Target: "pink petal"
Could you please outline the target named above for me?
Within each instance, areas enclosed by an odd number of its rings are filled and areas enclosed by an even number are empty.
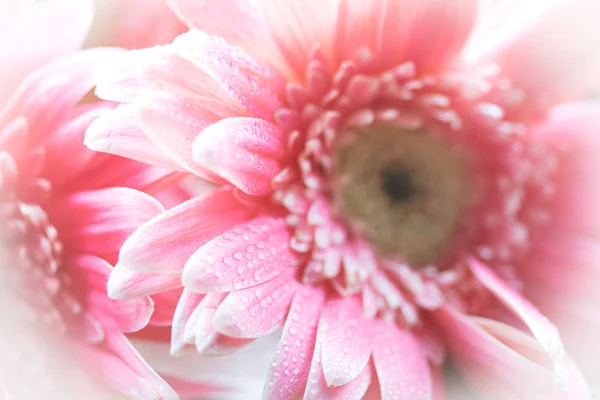
[[[553,223],[562,228],[586,233],[594,237],[600,236],[600,217],[596,211],[597,207],[596,199],[600,196],[600,185],[595,171],[600,165],[598,154],[600,150],[600,139],[597,133],[600,128],[600,102],[582,102],[568,104],[555,108],[547,119],[531,129],[530,134],[533,140],[540,142],[551,149],[557,152],[559,167],[556,173],[556,193],[552,210],[553,216]]]
[[[569,383],[569,391],[563,392],[556,387],[556,376],[548,368],[544,351],[536,340],[522,332],[503,324],[494,321],[464,316],[447,306],[434,313],[434,319],[444,331],[444,335],[455,360],[471,383],[488,398],[502,400],[508,398],[533,398],[553,395],[564,400],[577,398],[588,399],[587,388],[581,386],[582,381],[572,363],[567,358],[566,363],[569,370],[564,371]],[[581,397],[568,397],[575,393],[585,394]]]
[[[466,57],[471,62],[492,61],[498,63],[504,76],[510,79],[516,87],[523,89],[533,97],[541,98],[546,101],[555,102],[584,95],[586,90],[596,87],[599,79],[600,56],[589,49],[600,47],[600,36],[597,31],[596,22],[600,16],[600,3],[594,0],[550,1],[540,0],[524,2],[516,0],[495,1],[466,51]]]
[[[289,247],[290,235],[287,225],[281,217],[260,216],[242,225],[238,226],[205,244],[192,255],[186,264],[182,278],[183,284],[188,288],[196,292],[216,292],[239,290],[258,285],[272,279],[295,265],[296,256]]]
[[[273,121],[275,111],[282,107],[280,96],[283,92],[283,81],[266,65],[253,58],[240,49],[229,45],[221,38],[210,36],[203,31],[192,30],[180,36],[173,42],[173,46],[181,57],[191,62],[211,77],[252,116],[264,119],[270,122]]]
[[[82,252],[90,252],[98,254],[109,254],[118,252],[125,239],[140,226],[152,218],[160,214],[164,209],[160,203],[149,195],[130,188],[110,188],[94,191],[78,192],[59,202],[49,211],[50,218],[61,233],[61,240],[69,244],[70,249]]]
[[[131,49],[145,48],[170,43],[179,34],[187,30],[187,28],[168,7],[165,0],[104,0],[97,8],[94,23],[86,41],[86,47],[107,46],[116,46]]]
[[[84,133],[89,125],[96,119],[108,110],[105,108],[96,108],[81,115],[71,120],[63,125],[45,142],[46,158],[42,175],[55,185],[63,185],[75,179],[85,171],[96,154],[82,146],[82,140]]]
[[[217,310],[213,320],[215,329],[224,334],[237,338],[256,338],[273,332],[284,324],[288,314],[290,304],[297,289],[298,285],[293,276],[294,268],[290,268],[290,273],[283,274],[269,281],[257,286],[230,293]]]
[[[310,54],[314,46],[318,46],[329,62],[334,60],[334,32],[338,10],[337,2],[321,2],[317,0],[275,0],[267,2],[260,2],[269,27],[272,33],[272,41],[275,41],[280,51],[284,56],[290,68],[295,74],[295,80],[304,78]]]
[[[370,321],[364,318],[360,301],[354,297],[329,300],[321,316],[318,335],[321,337],[322,351],[321,359],[324,376],[328,386],[336,387],[346,384],[354,379],[365,369],[371,355],[372,347],[372,334],[370,330]]]
[[[176,170],[183,170],[180,166],[163,153],[161,149],[148,138],[141,130],[135,118],[134,109],[131,105],[122,104],[116,109],[106,113],[91,124],[87,130],[84,143],[90,149],[133,159],[153,165],[165,167]]]
[[[213,325],[213,319],[217,309],[221,304],[228,294],[218,293],[209,293],[202,301],[198,307],[200,311],[194,325],[195,335],[195,343],[198,353],[205,356],[215,356],[228,354],[234,352],[250,343],[255,339],[242,339],[230,337],[222,334],[216,331]]]
[[[418,341],[408,332],[402,331],[394,325],[379,321],[376,326],[378,339],[374,342],[373,357],[381,390],[382,400],[402,399],[407,400],[432,399],[432,380],[426,356]]]
[[[108,296],[113,299],[122,299],[142,297],[181,287],[181,276],[177,274],[172,275],[164,274],[141,273],[130,269],[118,263],[111,272],[108,282]]]
[[[448,397],[446,395],[447,390],[446,386],[444,382],[444,372],[441,368],[437,367],[432,367],[431,369],[432,389],[432,393],[431,400],[447,400]]]
[[[321,335],[317,334],[315,349],[310,368],[308,383],[303,399],[306,400],[318,400],[322,399],[341,400],[345,400],[362,399],[368,388],[371,383],[372,377],[372,366],[368,365],[354,380],[342,386],[330,387],[326,383],[321,361],[322,353],[322,339]]]
[[[97,369],[102,372],[106,379],[110,380],[112,384],[118,388],[125,394],[133,398],[143,400],[179,400],[178,396],[172,388],[162,379],[158,376],[133,347],[126,338],[121,335],[107,336],[106,347],[110,352],[97,352],[92,359]]]
[[[196,400],[204,398],[209,395],[214,395],[225,390],[222,386],[213,383],[198,381],[200,382],[185,380],[175,377],[166,375],[161,373],[162,378],[175,390],[180,397],[181,400]]]
[[[107,63],[116,62],[122,55],[122,51],[118,49],[98,48],[78,52],[62,58],[42,67],[30,75],[14,93],[9,102],[0,112],[0,127],[18,116],[25,116],[29,122],[31,140],[37,143],[51,136],[52,128],[56,127],[58,123],[64,120],[70,110],[93,88],[97,81],[99,73]]]
[[[600,278],[600,268],[598,268],[598,260],[600,256],[600,245],[596,238],[578,232],[564,231],[557,228],[546,232],[537,245],[531,249],[531,256],[523,260],[522,264],[518,266],[524,284],[526,296],[546,315],[557,325],[567,348],[576,358],[579,365],[590,379],[590,382],[596,382],[600,377],[600,371],[597,367],[598,336],[600,332],[600,295],[597,284]]]
[[[520,318],[529,328],[544,350],[549,356],[554,364],[557,380],[562,379],[561,374],[564,369],[563,361],[564,351],[564,347],[560,338],[557,328],[530,303],[518,293],[507,285],[486,266],[476,260],[472,260],[469,264],[471,270],[480,283],[481,283],[506,306]]]
[[[116,330],[120,332],[131,332],[139,330],[147,325],[154,309],[152,301],[147,297],[132,300],[116,301],[107,297],[106,285],[112,266],[104,260],[98,257],[90,255],[80,255],[65,260],[70,275],[78,284],[75,289],[78,297],[84,299],[85,307],[101,325],[104,330]]]
[[[142,99],[162,94],[170,94],[172,98],[180,97],[183,102],[189,102],[198,101],[208,97],[221,104],[213,104],[235,111],[235,104],[232,98],[226,94],[212,78],[195,65],[181,58],[171,46],[157,46],[152,48],[130,51],[125,54],[116,65],[106,69],[99,82],[96,89],[96,95],[103,99],[123,103],[133,103]]]
[[[215,175],[194,160],[192,153],[193,143],[196,138],[204,128],[215,122],[227,118],[239,116],[238,111],[231,111],[226,107],[210,98],[201,98],[189,101],[168,94],[145,98],[136,108],[136,116],[142,130],[152,142],[156,144],[166,155],[183,168],[193,173],[199,177],[215,183],[225,183],[224,180]],[[172,140],[174,132],[178,140]]]
[[[173,322],[174,313],[177,305],[182,293],[183,288],[179,286],[173,289],[167,289],[159,293],[154,294],[151,298],[154,303],[154,311],[149,322],[149,325],[160,327],[171,327]]]
[[[24,116],[20,116],[3,127],[0,131],[0,148],[9,153],[14,158],[19,158],[27,148],[29,134],[27,129],[29,129],[27,120]]]
[[[283,68],[285,64],[274,43],[259,1],[251,0],[222,0],[217,3],[210,0],[167,0],[170,5],[176,13],[189,27],[204,31],[212,35],[223,37],[229,44],[241,47],[250,54],[265,62],[269,62],[276,68]]]
[[[364,47],[370,50],[375,57],[378,69],[388,69],[407,61],[414,62],[420,71],[438,71],[459,51],[466,40],[476,20],[478,4],[477,0],[431,0],[415,2],[410,0],[387,1],[383,0],[369,0],[368,5],[350,0],[341,0],[337,37],[338,57],[342,60],[354,58],[358,49]]]
[[[324,290],[310,286],[303,286],[294,297],[287,320],[271,365],[264,389],[263,400],[294,399],[299,398],[303,393],[306,387],[310,370],[311,361],[315,346],[318,320],[324,303]]]
[[[107,72],[96,88],[96,95],[104,99],[125,103],[135,103],[135,115],[144,133],[170,158],[182,167],[206,178],[213,178],[193,161],[191,151],[193,141],[202,129],[212,123],[221,119],[245,114],[237,104],[214,80],[193,64],[179,57],[170,46],[164,46],[130,52],[118,66]],[[173,141],[174,133],[178,139]]]
[[[45,2],[27,2],[21,1],[3,2],[0,12],[0,37],[12,39],[2,41],[0,48],[0,59],[5,61],[0,65],[0,104],[5,104],[16,88],[28,74],[52,60],[70,53],[80,48],[83,43],[92,21],[94,8],[92,0],[85,0],[74,2],[67,0],[56,0],[51,3]],[[7,10],[5,5],[13,6],[12,10]]]
[[[195,294],[186,289],[184,289],[181,296],[175,311],[173,319],[171,341],[171,354],[176,355],[184,348],[186,342],[184,338],[187,325],[193,313],[195,312],[205,295],[203,294]]]
[[[153,273],[180,273],[191,255],[201,246],[235,226],[246,221],[254,214],[254,210],[245,206],[236,198],[232,189],[224,188],[203,196],[197,197],[167,211],[142,226],[128,238],[121,249],[119,261],[128,268],[140,272]]]
[[[204,129],[195,140],[193,146],[193,155],[195,160],[206,169],[230,182],[245,192],[252,195],[266,195],[272,191],[271,181],[281,170],[281,160],[284,145],[281,132],[277,126],[259,119],[247,118],[230,118],[215,123]]]

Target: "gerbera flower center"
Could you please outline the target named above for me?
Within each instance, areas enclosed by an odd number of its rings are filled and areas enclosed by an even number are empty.
[[[293,234],[290,245],[300,256],[300,278],[304,283],[329,284],[340,295],[362,294],[365,314],[397,319],[408,325],[419,324],[419,308],[434,308],[449,300],[473,311],[486,302],[485,292],[468,268],[473,259],[485,262],[509,284],[519,289],[518,262],[531,246],[536,231],[550,220],[556,157],[552,152],[526,138],[526,121],[513,120],[525,97],[490,65],[466,75],[448,72],[437,75],[419,75],[414,64],[408,62],[374,75],[369,51],[357,52],[357,59],[344,61],[332,75],[319,51],[315,49],[307,69],[304,86],[292,81],[287,87],[287,107],[278,111],[274,117],[288,137],[289,163],[273,180],[274,198],[288,213],[286,220]]]
[[[370,126],[358,128],[347,135],[336,151],[334,173],[337,183],[333,193],[333,203],[356,233],[368,240],[370,244],[382,254],[415,265],[424,265],[435,261],[444,249],[455,230],[465,201],[465,179],[458,152],[440,138],[423,131],[412,131],[388,124],[377,123]]]

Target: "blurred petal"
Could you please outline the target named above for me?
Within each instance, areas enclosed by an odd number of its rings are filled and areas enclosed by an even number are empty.
[[[494,2],[479,30],[465,51],[466,57],[471,62],[493,61],[499,64],[503,75],[511,80],[515,87],[523,89],[532,97],[551,104],[567,99],[572,99],[586,95],[587,90],[597,88],[600,81],[600,56],[594,51],[589,50],[600,47],[600,36],[597,31],[597,21],[600,16],[600,3],[593,0],[537,0],[531,1],[503,0]]]
[[[109,188],[95,191],[79,192],[73,194],[57,204],[49,213],[56,227],[61,233],[61,240],[69,243],[72,248],[82,252],[90,252],[98,254],[108,254],[118,252],[125,239],[143,224],[161,213],[164,209],[160,203],[149,195],[130,188]],[[68,214],[69,218],[65,218]]]
[[[435,321],[444,332],[444,336],[456,362],[469,380],[485,398],[502,400],[511,397],[534,398],[541,395],[552,396],[562,400],[573,399],[589,399],[588,389],[581,385],[582,381],[578,370],[574,368],[572,362],[566,359],[568,385],[568,391],[562,392],[556,387],[557,379],[548,362],[544,351],[536,340],[522,332],[503,324],[489,320],[462,315],[449,307],[444,307],[432,315]],[[491,364],[494,368],[490,369]]]
[[[0,10],[0,37],[6,38],[10,36],[11,40],[3,40],[0,46],[0,58],[3,62],[0,67],[0,104],[5,104],[16,88],[28,74],[52,60],[70,53],[80,48],[84,40],[93,18],[93,2],[89,0],[74,1],[68,0],[55,0],[51,2],[31,2],[18,0],[14,1],[9,1],[2,2]]]
[[[361,47],[367,48],[373,53],[378,69],[388,69],[407,61],[414,62],[421,73],[440,70],[461,48],[476,21],[478,0],[430,0],[417,2],[409,0],[386,1],[382,0],[370,0],[366,2],[356,2],[352,0],[341,0],[337,36],[337,47],[340,61],[354,58]]]

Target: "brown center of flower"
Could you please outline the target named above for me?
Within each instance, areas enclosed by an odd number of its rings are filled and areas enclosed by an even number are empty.
[[[459,154],[449,144],[427,132],[407,130],[390,124],[379,124],[353,129],[336,151],[334,173],[337,177],[337,183],[333,193],[333,199],[337,209],[355,231],[365,238],[381,253],[414,265],[423,265],[435,261],[446,248],[458,224],[465,201],[465,175]]]

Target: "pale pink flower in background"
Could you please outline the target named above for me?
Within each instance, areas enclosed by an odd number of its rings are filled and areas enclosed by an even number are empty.
[[[2,2],[0,7],[0,127],[0,254],[2,328],[0,340],[0,389],[9,398],[93,398],[102,394],[88,391],[96,378],[100,387],[124,395],[138,399],[177,399],[179,395],[141,358],[124,333],[140,330],[148,324],[170,325],[174,308],[168,293],[126,301],[110,300],[106,293],[107,281],[124,239],[143,223],[163,212],[165,208],[159,201],[142,191],[155,194],[169,206],[179,203],[187,197],[177,186],[158,191],[174,177],[172,172],[130,160],[90,151],[82,144],[85,131],[94,118],[115,107],[109,102],[82,103],[81,99],[94,88],[99,71],[124,54],[119,49],[100,48],[75,52],[82,44],[93,17],[93,4],[87,0],[39,2],[16,0]],[[69,375],[73,363],[79,366],[69,389],[60,375],[62,367]],[[215,390],[215,385],[191,385],[197,393]],[[81,376],[91,378],[83,384]],[[189,382],[175,381],[190,386]]]
[[[599,266],[596,255],[600,222],[596,210],[599,186],[593,169],[598,166],[599,105],[575,103],[554,108],[560,102],[580,99],[598,80],[600,35],[595,25],[600,9],[598,1],[434,0],[430,1],[268,0],[170,0],[173,9],[192,29],[169,45],[133,52],[103,78],[95,94],[104,99],[124,103],[92,123],[86,135],[87,147],[194,174],[223,186],[169,210],[140,227],[124,244],[109,282],[109,295],[118,299],[134,299],[185,286],[173,322],[172,353],[193,345],[203,355],[227,354],[281,328],[282,332],[262,396],[271,399],[372,398],[395,399],[445,398],[440,369],[448,354],[485,398],[588,399],[589,389],[548,315],[560,326],[568,350],[585,366],[585,352],[597,355]],[[599,377],[586,366],[592,384]]]
[[[186,26],[179,20],[168,6],[166,0],[95,0],[97,12],[86,42],[86,47],[99,46],[117,46],[129,49],[137,49],[170,43],[178,35],[188,30]]]

